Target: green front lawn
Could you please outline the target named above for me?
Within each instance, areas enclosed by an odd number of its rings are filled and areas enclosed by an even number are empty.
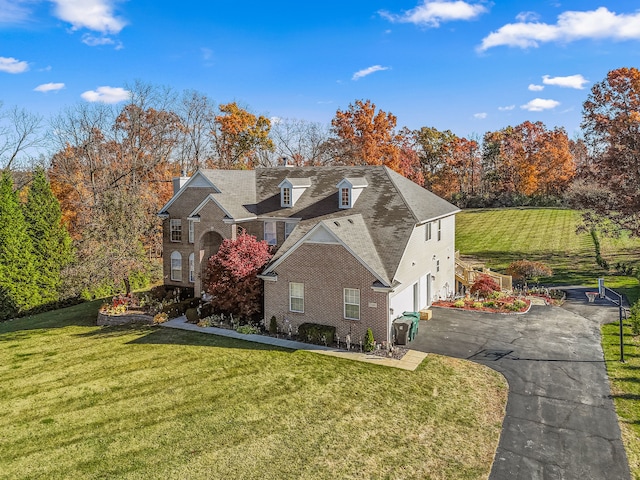
[[[602,343],[613,396],[625,447],[633,477],[640,480],[640,341],[640,337],[633,337],[628,326],[624,328],[625,342],[625,363],[620,363],[619,324],[613,323],[602,326]]]
[[[153,327],[93,327],[98,307],[96,302],[0,324],[0,478],[239,478],[246,479],[327,478],[398,478],[467,479],[487,478],[497,445],[507,397],[506,381],[488,368],[431,354],[414,373],[300,351],[285,350],[210,335]]]

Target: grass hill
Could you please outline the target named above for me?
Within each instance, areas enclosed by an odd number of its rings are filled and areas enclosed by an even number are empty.
[[[501,209],[465,210],[457,216],[456,235],[456,248],[462,255],[471,256],[483,262],[491,269],[503,272],[511,262],[522,259],[544,262],[554,270],[554,276],[540,281],[545,284],[568,285],[572,284],[597,285],[597,278],[605,277],[606,285],[627,295],[630,301],[635,301],[640,295],[637,278],[633,275],[617,274],[615,264],[624,264],[638,272],[640,268],[640,239],[631,239],[624,233],[615,238],[597,234],[602,259],[610,266],[607,270],[597,263],[595,242],[593,236],[587,231],[577,233],[582,219],[579,211],[564,209],[522,208]]]

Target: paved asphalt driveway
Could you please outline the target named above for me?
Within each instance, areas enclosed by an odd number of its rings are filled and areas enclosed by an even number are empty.
[[[563,307],[533,306],[527,315],[495,315],[434,308],[433,320],[420,323],[419,334],[410,345],[412,349],[468,359],[488,366],[502,373],[509,382],[508,402],[501,436],[490,476],[494,480],[544,479],[627,480],[630,474],[612,399],[600,342],[600,324],[618,319],[618,310],[605,300],[597,300],[596,304],[588,304],[584,288],[570,288],[568,292],[568,300]]]

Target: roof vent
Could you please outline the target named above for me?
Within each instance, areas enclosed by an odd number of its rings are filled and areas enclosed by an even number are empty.
[[[354,224],[353,220],[352,219],[348,219],[348,221],[350,224]]]
[[[339,227],[340,225],[341,224],[337,221],[334,221],[334,224]]]

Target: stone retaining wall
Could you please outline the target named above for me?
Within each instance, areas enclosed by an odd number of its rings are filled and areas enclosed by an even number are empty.
[[[123,325],[133,323],[153,324],[153,316],[140,313],[129,313],[118,315],[111,315],[100,312],[98,313],[97,324],[99,326],[110,326]]]

